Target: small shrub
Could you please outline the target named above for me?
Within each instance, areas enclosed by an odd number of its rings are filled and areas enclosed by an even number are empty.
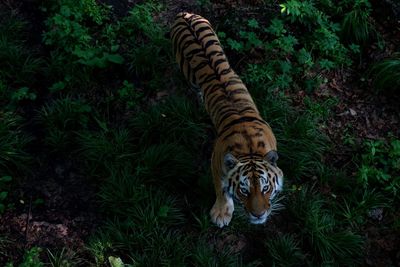
[[[295,198],[286,206],[290,208],[291,213],[299,220],[299,228],[302,231],[304,238],[307,238],[306,242],[310,245],[313,251],[313,261],[319,261],[318,256],[324,263],[339,265],[345,263],[347,264],[356,263],[361,255],[363,242],[361,236],[357,235],[340,225],[328,207],[328,203],[319,195],[315,193],[315,189],[310,188],[306,186],[297,192]]]
[[[37,52],[33,47],[29,47],[26,43],[28,38],[27,34],[28,30],[28,23],[20,19],[19,17],[9,10],[7,12],[2,9],[0,12],[0,65],[0,80],[4,80],[10,85],[15,85],[19,86],[28,84],[33,85],[43,69],[44,65],[43,59],[37,56]]]
[[[72,251],[65,248],[62,248],[60,251],[56,252],[52,252],[51,250],[47,249],[47,254],[49,262],[49,265],[53,267],[69,267],[78,266],[81,264],[83,264],[83,260],[77,256],[75,252]]]
[[[15,173],[19,173],[22,171],[26,171],[29,166],[31,159],[30,155],[26,151],[26,146],[31,142],[31,138],[24,133],[20,128],[21,120],[16,114],[10,113],[0,113],[0,175],[9,175]]]
[[[12,177],[8,176],[4,176],[0,177],[0,214],[2,214],[5,210],[6,206],[5,201],[8,195],[8,184],[12,179]],[[1,248],[1,244],[0,246]]]
[[[400,177],[399,173],[400,169],[400,140],[392,138],[390,142],[378,141],[367,141],[364,145],[364,153],[361,157],[361,164],[357,176],[359,183],[363,185],[366,188],[370,186],[377,186],[387,192],[393,194],[391,195],[397,198],[400,187]]]
[[[359,190],[353,190],[353,194],[349,197],[343,198],[343,203],[338,205],[340,210],[341,210],[341,214],[344,220],[349,223],[354,228],[361,226],[366,222],[366,218],[369,213],[373,210],[379,208],[387,207],[389,202],[381,193],[374,190],[364,189],[360,195]]]
[[[121,99],[125,102],[128,109],[133,109],[138,107],[139,102],[143,97],[143,95],[137,90],[133,84],[125,80],[122,87],[118,90],[118,94]]]
[[[378,92],[383,91],[392,92],[397,93],[400,88],[400,54],[396,54],[393,58],[386,59],[374,64],[370,71],[370,75],[373,79],[373,86]]]
[[[341,33],[343,37],[347,42],[361,45],[365,45],[367,41],[371,39],[374,29],[372,25],[369,20],[371,9],[371,5],[368,0],[357,0],[354,4],[353,9],[345,15],[342,24],[342,28]]]
[[[76,131],[86,129],[88,124],[92,108],[81,99],[75,99],[71,97],[65,97],[53,101],[44,105],[38,112],[36,118],[36,122],[42,127],[46,133],[44,140],[45,144],[50,148],[50,152],[72,152],[77,144]]]
[[[146,87],[153,91],[165,88],[166,80],[166,76],[163,74],[166,70],[166,66],[173,65],[170,50],[170,40],[164,36],[167,30],[160,24],[155,22],[152,13],[161,11],[161,6],[152,2],[136,5],[129,11],[129,15],[121,22],[120,33],[127,37],[126,40],[122,40],[128,49],[128,64],[130,72],[135,75],[140,76],[144,81]]]
[[[215,247],[211,245],[206,241],[205,237],[200,237],[198,242],[194,244],[193,250],[190,261],[193,266],[199,266],[203,267],[210,266],[230,266],[234,267],[245,266],[253,266],[250,264],[244,265],[242,259],[238,253],[233,253],[227,248],[217,253]],[[254,265],[257,266],[257,264]]]
[[[124,129],[109,129],[111,130],[94,132],[86,131],[81,131],[78,133],[78,142],[80,147],[77,151],[82,161],[86,166],[88,171],[90,171],[92,175],[98,176],[108,172],[107,171],[108,166],[122,166],[131,162],[135,157],[136,151],[134,143],[128,130]]]
[[[25,252],[22,262],[17,266],[22,267],[44,267],[45,265],[40,259],[40,254],[42,251],[42,249],[37,247],[33,247]],[[14,266],[12,262],[10,262],[6,264],[6,267],[12,267]]]
[[[107,7],[99,4],[94,0],[77,1],[71,0],[63,0],[61,1],[47,3],[44,8],[48,15],[45,23],[47,30],[43,36],[43,42],[51,51],[51,57],[48,70],[48,78],[54,84],[49,88],[53,91],[61,90],[67,87],[74,88],[83,84],[87,87],[92,81],[91,77],[96,69],[102,69],[116,65],[123,65],[124,59],[119,52],[120,47],[116,42],[116,40],[111,38],[115,37],[114,29],[108,21],[110,13]],[[63,83],[62,87],[56,85],[60,85]]]
[[[305,255],[302,252],[299,246],[299,242],[295,240],[293,236],[289,234],[281,235],[274,238],[264,242],[267,249],[269,257],[271,257],[273,266],[301,266],[305,259]]]
[[[187,148],[198,152],[198,145],[205,141],[207,137],[206,132],[207,128],[213,127],[204,123],[206,115],[204,110],[199,109],[192,103],[188,99],[180,97],[171,97],[164,102],[152,107],[148,111],[139,113],[136,117],[131,120],[131,127],[134,129],[137,136],[140,136],[140,143],[144,146],[148,146],[152,144],[167,143],[172,143],[177,142],[185,146]]]

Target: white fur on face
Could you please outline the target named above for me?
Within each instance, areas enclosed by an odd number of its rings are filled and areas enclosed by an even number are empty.
[[[254,216],[250,213],[248,213],[248,217],[251,224],[261,224],[265,222],[266,222],[267,219],[271,212],[269,210],[267,211],[259,218]]]

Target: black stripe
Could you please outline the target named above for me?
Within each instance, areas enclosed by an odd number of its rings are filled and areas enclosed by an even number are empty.
[[[211,33],[206,34],[202,37],[199,39],[198,38],[199,42],[201,42],[206,38],[211,36],[215,36],[215,34],[211,32]],[[216,52],[218,52],[217,50]]]
[[[205,21],[201,21],[197,20],[196,21],[191,23],[191,27],[194,28],[198,25],[204,23],[205,23]]]
[[[249,112],[250,111],[254,111],[254,113],[257,113],[253,106],[249,106],[239,111],[239,113]]]
[[[195,53],[198,51],[194,51],[193,54],[191,50],[189,53],[189,55],[187,54],[185,55],[185,59],[189,62],[191,62],[194,57],[196,57],[198,59],[202,59],[202,61],[206,61],[207,59],[204,55],[200,53]],[[198,49],[194,49],[192,50],[196,50]]]
[[[205,24],[207,26],[203,26],[206,27],[211,31],[212,31],[212,27],[208,21],[204,19],[204,20],[201,21],[197,20],[191,24],[192,29],[196,30],[196,28],[201,26],[201,24]]]
[[[186,21],[180,21],[176,20],[176,21],[173,25],[171,29],[170,35],[171,33],[171,35],[175,33],[172,33],[181,27],[181,26],[185,26],[183,27],[187,28],[188,24]]]
[[[211,106],[217,105],[215,104],[218,102],[224,100],[228,99],[227,98],[225,94],[220,94],[222,95],[218,95],[218,97],[212,100],[214,101],[211,101],[211,98],[208,102],[207,100],[208,103],[207,104]]]
[[[214,74],[204,73],[202,74],[197,78],[202,79],[205,77],[210,75],[214,75],[215,76]],[[210,85],[209,86],[204,89],[207,90],[207,89]]]
[[[222,52],[224,51],[214,50],[207,54],[208,57],[213,57],[215,55],[221,56],[225,56],[226,55]]]
[[[224,141],[231,136],[237,134],[241,133],[237,131],[233,131],[227,135],[223,138],[223,142]]]
[[[208,59],[207,58],[204,54],[202,49],[200,48],[195,48],[193,49],[187,53],[186,52],[185,58],[189,61],[195,56],[200,57],[204,59]]]
[[[208,98],[211,94],[211,98],[212,97],[218,96],[218,94],[212,94],[215,93],[217,91],[222,89],[222,86],[220,84],[210,83],[210,84],[205,87],[207,88],[202,89],[204,96],[205,99],[210,99]],[[215,76],[214,74],[213,76]]]
[[[213,95],[208,99],[206,99],[206,103],[209,103],[213,101],[213,99],[219,96],[219,94],[215,94]],[[215,86],[220,86],[217,84],[212,84],[206,87],[209,88]],[[203,90],[206,91],[206,90],[207,89]]]
[[[227,87],[228,87],[233,85],[242,84],[244,85],[242,81],[238,81],[230,80],[229,81],[224,83],[224,86]]]
[[[181,53],[181,58],[179,64],[179,66],[182,72],[184,71],[183,68],[185,59],[183,55]]]
[[[225,120],[232,116],[237,115],[239,115],[236,109],[232,109],[224,111],[224,115],[218,119],[218,126],[222,124]]]
[[[189,81],[193,83],[190,78],[193,72],[192,73],[192,68],[191,68],[189,63],[186,61],[188,66],[187,69],[187,77],[186,77]]]
[[[187,40],[184,44],[181,49],[182,49],[182,53],[184,53],[185,50],[190,46],[194,44],[197,44],[196,40]]]
[[[175,20],[182,18],[184,18],[184,16],[188,13],[184,12],[180,12],[182,13],[178,13],[175,17]]]
[[[216,69],[218,66],[219,65],[223,63],[227,62],[226,58],[222,58],[217,60],[214,62],[214,68]]]
[[[188,33],[183,33],[182,35],[178,36],[177,37],[174,41],[174,45],[179,46],[177,47],[182,47],[182,45],[183,43],[188,41],[190,40],[194,41],[195,40],[192,34],[188,31],[186,32]],[[188,37],[192,37],[188,40],[187,39]]]
[[[204,19],[204,18],[199,15],[193,14],[192,16],[188,18],[189,22],[192,23],[199,20]]]
[[[225,75],[231,73],[229,72],[233,72],[232,71],[231,67],[228,68],[223,70],[218,74],[223,75]]]
[[[187,29],[183,29],[183,31],[178,34],[180,35],[172,38],[173,42],[174,52],[176,56],[177,51],[182,47],[178,44],[182,41],[181,36],[182,36],[181,34]]]
[[[243,95],[247,95],[249,94],[247,90],[243,88],[238,88],[236,89],[228,89],[228,96],[231,98],[236,95],[242,94]]]
[[[216,113],[219,112],[225,108],[228,108],[232,105],[229,103],[225,103],[224,105],[220,106],[215,106],[211,107],[210,111],[210,115],[213,120],[216,119]]]
[[[204,23],[208,25],[211,30],[212,30],[212,27],[208,20],[207,20],[204,18],[199,16],[199,18],[191,21],[192,24],[191,25],[194,29],[195,25],[196,27],[198,23]],[[202,21],[198,21],[200,20],[202,19]]]
[[[249,103],[249,105],[254,105],[251,99],[239,98],[236,99],[235,100],[234,98],[233,103],[237,103],[242,101],[246,103]]]
[[[205,48],[203,49],[206,49],[210,47],[210,46],[215,44],[219,45],[219,42],[216,40],[210,40],[206,42],[203,47]]]
[[[218,86],[213,87],[206,90],[204,90],[206,96],[210,95],[208,94],[212,94],[214,93],[218,90],[224,90],[224,89],[223,85],[219,83],[219,81],[216,82],[216,83]],[[214,74],[213,76],[215,76]]]
[[[201,87],[206,83],[210,82],[214,80],[217,81],[215,75],[210,75],[209,77],[202,81],[199,81],[199,86]],[[209,64],[204,64],[204,66],[203,67],[207,65]],[[221,84],[220,86],[222,87]]]
[[[185,20],[190,22],[193,18],[197,16],[198,18],[199,16],[200,15],[192,14],[188,17],[185,16]],[[187,12],[186,14],[188,14]]]
[[[203,26],[205,27],[201,27],[197,29],[195,29],[196,36],[199,36],[202,32],[211,29],[207,26]]]
[[[180,35],[183,31],[188,30],[188,25],[185,23],[178,23],[181,25],[178,25],[183,27],[174,27],[174,28],[171,33],[171,39],[173,39],[177,37],[177,35]],[[177,31],[174,31],[175,30]]]
[[[185,35],[187,36],[183,36],[183,38],[177,38],[176,41],[177,39],[176,47],[174,47],[174,50],[175,56],[178,52],[178,50],[183,57],[184,55],[184,51],[185,47],[188,42],[191,42],[192,45],[195,41],[193,41],[193,39],[186,40],[184,39],[190,37],[190,35]]]
[[[265,121],[261,119],[254,117],[250,117],[246,116],[232,121],[223,128],[219,135],[221,135],[227,130],[231,127],[237,124],[239,124],[245,122],[254,122],[252,121],[260,122],[266,125],[267,125]]]

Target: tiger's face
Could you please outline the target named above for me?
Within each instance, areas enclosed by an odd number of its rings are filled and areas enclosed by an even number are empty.
[[[227,190],[234,199],[243,205],[247,213],[250,223],[257,224],[261,224],[266,221],[271,212],[271,201],[282,188],[283,182],[283,172],[276,166],[277,155],[276,151],[271,151],[273,155],[268,155],[264,158],[240,160],[235,160],[235,165],[231,168],[227,168],[227,182],[228,180]]]

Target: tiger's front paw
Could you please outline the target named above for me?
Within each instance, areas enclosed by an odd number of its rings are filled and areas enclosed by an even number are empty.
[[[221,228],[228,225],[231,221],[234,209],[233,201],[230,197],[229,199],[224,199],[224,201],[220,201],[217,199],[213,207],[210,212],[211,219],[213,223],[214,223],[219,227]]]

